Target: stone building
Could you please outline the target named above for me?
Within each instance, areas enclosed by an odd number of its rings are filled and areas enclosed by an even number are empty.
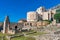
[[[21,31],[24,26],[24,22],[28,22],[25,20],[21,20],[17,22],[19,23],[11,22],[10,23],[9,16],[6,16],[6,17],[3,24],[2,23],[3,30],[0,31],[4,34],[5,33],[9,34],[13,34],[21,32]]]
[[[43,26],[46,26],[50,23],[47,21],[40,21],[36,22],[24,22],[24,27],[35,28],[33,27],[39,28]]]
[[[48,10],[43,7],[39,7],[39,9],[38,7],[36,11],[31,11],[27,13],[27,22],[24,23],[24,26],[32,27],[37,26],[35,27],[45,26],[49,24],[50,23],[45,20],[51,21],[53,22],[51,23],[55,25],[56,23],[54,20],[55,20],[54,17],[54,16],[56,13],[56,9],[48,9]],[[54,24],[54,23],[55,23],[55,24]]]
[[[4,21],[4,23],[2,23],[3,28],[2,33],[7,33],[14,34],[19,32],[23,29],[28,29],[28,30],[35,27],[45,26],[49,24],[49,23],[44,20],[49,20],[53,21],[52,23],[56,22],[53,20],[56,20],[54,18],[54,14],[56,14],[56,9],[51,9],[47,10],[43,7],[39,7],[39,9],[38,7],[36,11],[33,11],[27,12],[27,20],[22,19],[24,20],[19,20],[18,23],[14,23],[10,22],[9,17],[7,15]]]
[[[53,10],[51,9],[47,12],[49,12],[49,20],[52,20],[53,22],[54,18],[55,13],[56,15],[56,10],[55,9]]]
[[[27,15],[27,21],[38,21],[38,16],[37,12],[31,11],[32,12],[28,12]]]
[[[49,20],[49,18],[48,18],[49,16],[48,12],[43,12],[42,16],[42,20]]]
[[[17,25],[19,29],[20,27],[20,32],[24,27],[24,23],[28,21],[24,19],[22,19],[18,21],[18,25]]]
[[[36,23],[38,22],[26,22],[25,21],[24,26],[29,27],[36,27],[37,26]]]
[[[40,8],[37,8],[36,12],[38,12],[38,14],[43,15],[41,14],[47,10],[43,7],[38,7]]]
[[[4,21],[2,33],[6,33],[13,34],[15,33],[15,31],[10,29],[10,23],[9,16],[6,16],[6,17]]]
[[[38,21],[37,23],[37,27],[40,28],[42,26],[46,26],[50,23],[46,21]]]
[[[53,20],[54,18],[54,14],[56,13],[55,9],[53,10],[51,9],[47,10],[43,7],[39,7],[39,9],[38,7],[36,11],[40,16],[41,17],[37,19],[43,18],[41,19],[43,20]]]
[[[39,9],[38,7],[36,11],[31,11],[27,13],[27,21],[35,21],[48,20],[53,21],[54,20],[54,16],[56,13],[56,9],[48,9],[48,10],[43,7],[39,7]]]
[[[6,16],[3,27],[3,33],[8,33],[10,25],[9,17],[7,16]]]

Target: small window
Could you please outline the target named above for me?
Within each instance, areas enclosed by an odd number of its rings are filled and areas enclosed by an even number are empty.
[[[26,24],[29,25],[29,23]]]
[[[26,24],[25,25],[26,27]]]
[[[30,26],[32,26],[32,23],[30,23]]]

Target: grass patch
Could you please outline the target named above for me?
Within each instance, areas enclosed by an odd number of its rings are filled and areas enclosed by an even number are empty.
[[[5,36],[7,35],[0,32],[0,38],[1,36]]]
[[[48,33],[46,32],[37,32],[33,30],[32,30],[28,32],[22,32],[25,33],[26,35],[33,36],[42,35]]]
[[[35,40],[35,38],[31,37],[32,36],[34,36],[46,34],[45,32],[37,32],[32,31],[28,32],[23,32],[25,33],[30,36],[27,36],[29,37],[20,36],[20,37],[13,38],[10,40]],[[4,34],[0,32],[0,36],[4,36],[11,35],[9,34]],[[19,35],[23,33],[17,33],[19,34],[15,34],[15,35]],[[7,40],[5,37],[4,38],[4,40]],[[31,34],[31,32],[32,32],[32,33]],[[34,32],[34,33],[33,34],[33,32]],[[0,39],[1,39],[1,38],[0,37]]]
[[[2,36],[4,40],[7,40],[6,36],[11,34],[3,34],[1,31],[0,34],[0,40],[2,40]]]
[[[0,38],[0,40],[2,40],[2,38]]]
[[[13,40],[35,40],[35,38],[30,37],[26,37],[22,36],[20,37],[10,39]]]
[[[0,32],[0,37],[3,36],[12,35],[10,34],[4,34]]]

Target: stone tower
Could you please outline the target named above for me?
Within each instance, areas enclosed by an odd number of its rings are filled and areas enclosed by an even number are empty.
[[[33,11],[31,11],[27,13],[27,21],[34,21],[34,22],[38,21],[38,16],[37,12]]]
[[[5,20],[4,21],[3,29],[3,33],[8,33],[9,31],[10,24],[9,17],[10,16],[6,16]]]

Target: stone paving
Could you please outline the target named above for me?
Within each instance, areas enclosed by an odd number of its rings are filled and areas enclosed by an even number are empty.
[[[41,35],[35,36],[36,40],[60,40],[60,33],[59,35],[57,34],[43,34],[45,35]]]
[[[51,24],[49,25],[45,27],[44,28],[45,33],[46,32],[50,32],[47,34],[35,36],[36,40],[60,40],[60,28],[59,26],[58,28],[55,24],[55,26]],[[58,32],[59,34],[54,34],[54,32]]]

